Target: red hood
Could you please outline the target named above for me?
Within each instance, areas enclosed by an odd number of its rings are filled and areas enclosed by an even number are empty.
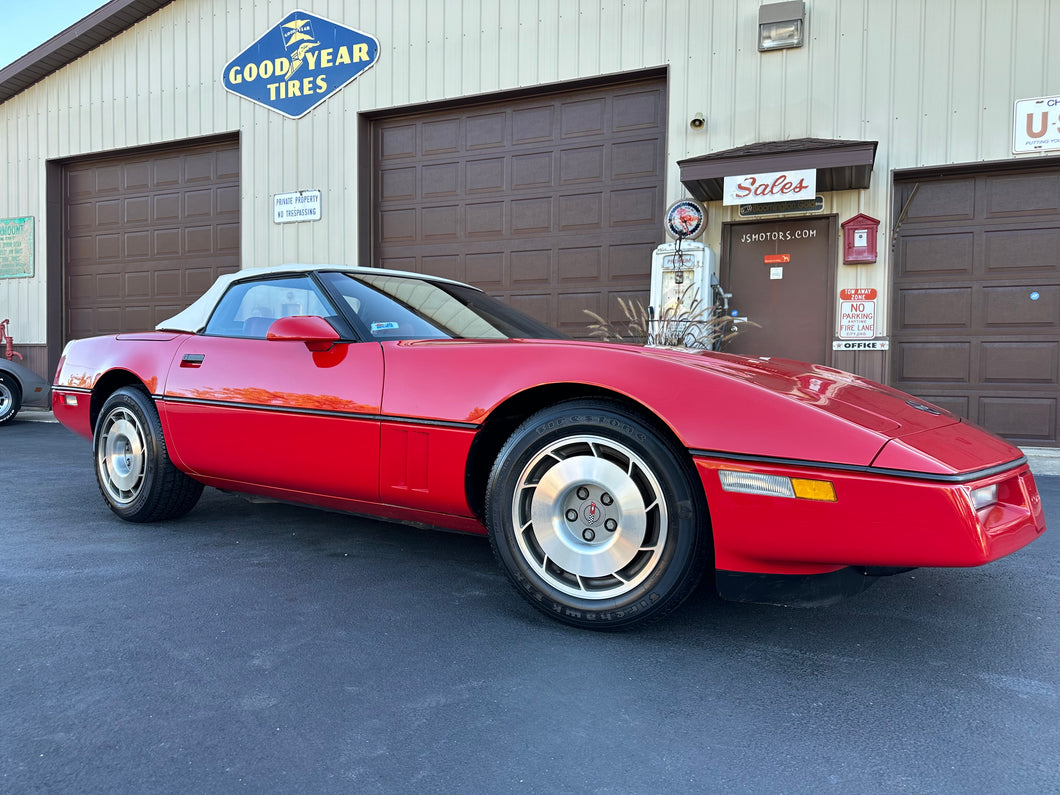
[[[861,377],[825,366],[783,359],[739,356],[730,354],[713,353],[697,356],[698,365],[717,373],[744,381],[801,402],[887,437],[896,438],[960,422],[959,418],[944,409],[916,399],[905,393]]]
[[[833,368],[783,359],[758,358],[716,353],[699,357],[698,365],[717,373],[742,380],[803,403],[880,435],[885,441],[872,462],[873,467],[938,474],[964,473],[1000,466],[1021,458],[1021,451],[1007,442],[963,420],[950,412],[895,389]]]

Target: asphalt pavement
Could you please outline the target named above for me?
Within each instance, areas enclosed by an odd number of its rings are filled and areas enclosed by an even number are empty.
[[[209,488],[187,518],[141,527],[115,519],[96,491],[88,442],[27,412],[0,432],[0,793],[377,792],[1057,793],[1060,778],[1060,476],[1039,475],[1050,530],[1028,548],[979,569],[922,569],[887,579],[834,607],[805,610],[726,604],[704,587],[664,623],[613,636],[556,624],[524,604],[498,570],[485,540],[283,505],[253,503]]]

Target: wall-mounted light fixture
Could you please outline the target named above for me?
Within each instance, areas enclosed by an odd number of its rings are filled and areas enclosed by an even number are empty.
[[[804,41],[805,4],[803,0],[788,0],[785,2],[773,3],[760,6],[759,13],[759,30],[758,51],[764,51],[801,47]]]

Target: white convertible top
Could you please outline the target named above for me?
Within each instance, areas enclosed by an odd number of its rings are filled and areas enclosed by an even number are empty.
[[[180,313],[156,325],[156,331],[165,331],[197,333],[204,328],[217,303],[231,284],[247,280],[256,279],[275,274],[289,274],[316,271],[324,271],[403,276],[443,283],[466,285],[449,279],[404,271],[341,265],[315,264],[285,264],[272,266],[249,268],[220,276],[206,292]]]

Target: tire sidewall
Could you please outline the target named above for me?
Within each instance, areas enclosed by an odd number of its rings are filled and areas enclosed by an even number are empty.
[[[0,388],[9,393],[6,410],[4,408],[0,414],[0,426],[9,422],[18,414],[21,407],[21,391],[20,386],[14,377],[6,373],[0,373]]]
[[[136,521],[153,510],[153,492],[156,487],[160,463],[159,441],[162,437],[161,425],[156,411],[149,397],[140,390],[133,387],[125,387],[118,390],[108,398],[100,412],[93,435],[93,460],[98,487],[105,501],[114,513],[127,520]],[[145,467],[143,484],[134,500],[129,503],[117,503],[111,497],[104,484],[99,459],[99,450],[102,439],[102,433],[112,412],[120,407],[134,414],[143,431],[145,450]]]
[[[540,411],[517,429],[499,455],[490,478],[487,503],[487,522],[494,551],[506,572],[523,595],[539,609],[567,623],[602,628],[619,628],[667,613],[688,595],[702,571],[692,571],[700,562],[705,527],[697,527],[699,517],[705,518],[701,498],[692,490],[688,470],[671,446],[646,426],[617,408],[577,401]],[[568,595],[548,585],[526,562],[516,540],[511,516],[515,487],[526,465],[540,450],[561,439],[586,434],[601,436],[624,445],[641,458],[654,474],[668,506],[667,540],[662,555],[649,576],[629,593],[608,599],[590,600]]]

